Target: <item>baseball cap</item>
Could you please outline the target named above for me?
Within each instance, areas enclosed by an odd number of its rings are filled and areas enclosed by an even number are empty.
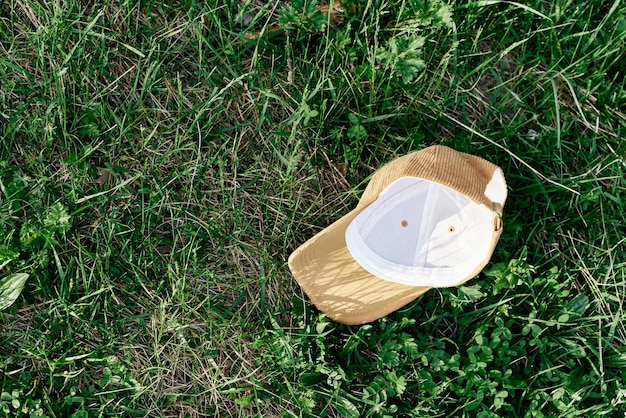
[[[393,160],[376,171],[371,178],[356,208],[305,242],[290,255],[288,263],[293,276],[314,305],[332,319],[345,324],[362,324],[376,320],[400,308],[434,287],[450,287],[460,285],[478,274],[488,262],[503,230],[502,211],[507,195],[505,178],[500,168],[484,159],[440,145],[435,145]]]

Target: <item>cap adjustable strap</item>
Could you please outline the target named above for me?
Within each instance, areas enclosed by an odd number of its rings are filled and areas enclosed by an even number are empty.
[[[494,214],[494,231],[497,231],[496,232],[501,230],[503,226],[502,217],[502,213],[503,207],[501,203],[493,202],[492,203],[492,210]]]

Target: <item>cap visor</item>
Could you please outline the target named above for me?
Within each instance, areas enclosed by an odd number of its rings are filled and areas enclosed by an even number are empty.
[[[366,271],[355,261],[347,247],[345,240],[345,231],[352,220],[364,209],[358,207],[316,235],[297,249],[289,258],[289,266],[295,279],[311,300],[318,308],[335,321],[353,325],[374,321],[402,307],[430,289],[430,287],[419,287],[404,285],[383,280]]]

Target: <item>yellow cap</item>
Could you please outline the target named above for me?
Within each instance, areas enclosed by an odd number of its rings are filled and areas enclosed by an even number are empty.
[[[289,266],[295,279],[314,304],[332,319],[347,324],[363,324],[380,318],[400,308],[433,287],[447,287],[459,285],[477,275],[489,261],[503,228],[501,216],[507,193],[504,176],[497,166],[481,158],[436,145],[396,159],[376,171],[367,186],[356,208],[300,246],[289,256]]]

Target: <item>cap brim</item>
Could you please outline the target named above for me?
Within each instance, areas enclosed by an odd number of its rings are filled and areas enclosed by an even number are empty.
[[[349,224],[363,209],[358,207],[310,239],[290,255],[288,263],[293,276],[310,299],[317,307],[335,321],[351,325],[362,324],[376,320],[402,307],[432,288],[410,286],[382,280],[363,269],[353,258],[345,242],[345,231]]]

